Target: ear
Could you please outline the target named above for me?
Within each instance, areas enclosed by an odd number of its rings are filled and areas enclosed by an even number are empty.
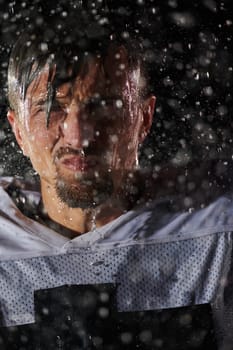
[[[139,142],[142,143],[149,132],[151,128],[155,108],[156,98],[154,95],[150,95],[143,103],[143,109],[142,111],[143,115],[143,119],[140,133],[139,138]]]
[[[8,110],[7,117],[18,144],[21,149],[22,150],[24,155],[28,155],[26,154],[25,153],[23,141],[21,134],[21,130],[18,119],[16,116],[15,111],[11,110]]]

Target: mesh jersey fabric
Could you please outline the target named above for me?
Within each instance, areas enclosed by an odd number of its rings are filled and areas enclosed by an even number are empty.
[[[112,283],[117,284],[117,301],[118,311],[132,311],[149,310],[207,303],[214,300],[218,291],[219,281],[222,277],[225,264],[225,259],[230,247],[228,242],[229,238],[228,234],[208,235],[207,237],[181,241],[178,246],[176,242],[168,243],[118,247],[109,249],[82,249],[75,252],[60,255],[5,261],[1,262],[1,285],[0,289],[1,311],[4,321],[3,325],[9,326],[34,322],[34,314],[33,295],[35,290],[52,288],[64,285],[79,284],[77,285]]]
[[[224,300],[224,285],[230,270],[230,259],[232,252],[233,205],[231,197],[225,196],[220,197],[206,207],[192,212],[180,212],[173,209],[171,197],[153,201],[135,209],[97,230],[71,240],[34,221],[23,216],[3,188],[11,180],[3,178],[0,193],[1,202],[0,233],[1,244],[0,249],[0,305],[3,325],[8,326],[34,322],[34,308],[33,293],[37,290],[57,287],[67,284],[81,284],[112,283],[117,284],[117,306],[119,311],[129,311],[150,310],[206,303],[211,303],[218,308]],[[38,195],[29,191],[28,195],[36,199]]]

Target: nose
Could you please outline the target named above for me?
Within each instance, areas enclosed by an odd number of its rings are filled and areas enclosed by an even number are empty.
[[[89,143],[93,141],[94,137],[94,127],[91,123],[84,111],[80,109],[77,103],[72,103],[69,107],[67,112],[67,116],[62,126],[62,132],[65,144],[73,148],[85,148],[89,146]]]

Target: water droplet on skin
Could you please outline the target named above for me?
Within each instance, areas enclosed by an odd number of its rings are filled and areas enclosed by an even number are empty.
[[[116,99],[115,105],[116,103],[116,107],[120,109],[121,108],[123,107],[123,103],[122,100],[118,99],[117,101]]]
[[[83,139],[82,146],[84,147],[88,147],[89,146],[89,142],[86,138],[84,141]]]
[[[118,141],[118,136],[116,135],[112,135],[111,134],[110,139],[113,144],[116,144]]]
[[[79,172],[78,172],[74,174],[74,176],[76,180],[80,180],[82,176],[83,175]]]

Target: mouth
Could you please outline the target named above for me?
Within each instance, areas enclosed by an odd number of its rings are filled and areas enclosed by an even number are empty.
[[[88,157],[85,157],[77,155],[66,155],[60,159],[60,164],[66,168],[73,171],[78,172],[84,172],[92,169],[96,167],[97,163],[97,161]]]
[[[92,154],[85,154],[83,150],[75,149],[68,147],[62,147],[55,153],[54,158],[54,164],[59,167],[61,166],[64,169],[77,173],[84,173],[88,171],[94,171],[96,167],[98,167],[101,163],[101,159],[99,156]]]

